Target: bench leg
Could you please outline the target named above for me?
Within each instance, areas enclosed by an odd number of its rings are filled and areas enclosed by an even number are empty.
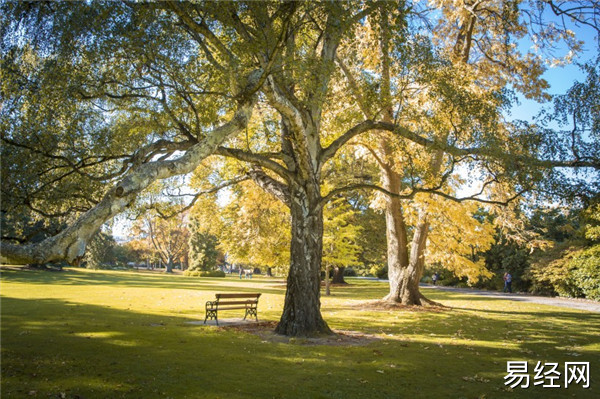
[[[246,320],[247,316],[255,316],[255,319],[258,323],[257,313],[257,309],[255,308],[246,308],[246,314],[245,312],[244,320]]]
[[[204,319],[204,324],[206,324],[207,319],[214,319],[216,322],[217,327],[218,325],[218,321],[217,312],[218,311],[214,310],[207,309],[206,312],[205,321]]]

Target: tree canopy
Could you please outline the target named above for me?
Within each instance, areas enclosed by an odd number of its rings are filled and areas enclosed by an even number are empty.
[[[558,111],[539,123],[510,123],[503,112],[516,92],[535,99],[548,98],[542,74],[547,64],[569,62],[582,47],[567,23],[598,30],[598,8],[585,2],[517,1],[435,1],[427,2],[158,2],[154,3],[100,2],[2,3],[2,106],[0,117],[2,148],[2,214],[22,232],[33,218],[58,219],[67,227],[38,243],[25,243],[22,236],[0,242],[3,262],[40,263],[61,259],[76,263],[83,257],[89,240],[102,224],[131,207],[154,182],[191,173],[212,154],[229,159],[237,165],[219,176],[205,175],[214,185],[208,192],[249,178],[290,210],[289,272],[285,306],[276,332],[294,336],[330,331],[320,313],[320,271],[323,258],[324,210],[329,202],[356,190],[374,190],[384,194],[390,204],[388,247],[395,246],[402,265],[395,275],[420,277],[429,230],[446,214],[458,215],[459,222],[480,230],[472,210],[459,204],[475,201],[490,205],[505,205],[531,191],[592,197],[599,186],[585,183],[597,179],[600,168],[597,112],[598,62],[587,65],[588,79],[555,101]],[[351,148],[364,147],[380,167],[380,174],[347,175],[334,179],[337,159],[355,156]],[[461,197],[460,167],[482,187],[480,191]],[[488,246],[484,236],[471,235],[454,248],[462,255],[467,245]],[[424,206],[435,198],[449,201],[437,215]],[[529,38],[543,52],[518,48],[523,38]],[[561,58],[547,54],[557,43],[568,48]],[[559,118],[567,130],[555,129],[548,121]],[[551,12],[565,23],[550,23],[544,13]],[[576,169],[586,174],[581,180],[564,169]],[[410,227],[405,210],[418,216]],[[391,287],[390,297],[404,298]],[[466,269],[477,269],[462,257]]]

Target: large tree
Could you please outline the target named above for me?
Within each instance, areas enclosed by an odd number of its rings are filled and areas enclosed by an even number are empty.
[[[456,201],[475,201],[502,205],[544,183],[570,180],[551,170],[554,165],[573,166],[593,158],[597,142],[588,138],[585,146],[581,138],[592,118],[579,122],[573,130],[573,152],[569,155],[563,151],[569,146],[544,148],[538,144],[560,141],[559,136],[552,132],[549,137],[539,130],[519,131],[504,123],[501,112],[508,99],[502,95],[508,84],[529,98],[547,98],[547,83],[541,77],[548,59],[532,51],[521,53],[517,46],[518,40],[529,34],[537,43],[538,48],[547,48],[563,39],[570,50],[570,57],[581,45],[563,23],[551,24],[542,16],[547,5],[556,13],[574,19],[576,23],[597,29],[598,9],[580,2],[569,8],[549,2],[521,2],[508,0],[499,2],[481,1],[435,1],[438,8],[430,17],[435,30],[419,29],[392,9],[382,7],[379,17],[358,28],[357,37],[363,37],[365,44],[357,43],[344,54],[363,54],[363,57],[344,56],[338,61],[344,73],[348,87],[356,101],[356,106],[368,119],[380,116],[385,122],[411,126],[436,142],[486,147],[488,154],[463,152],[439,146],[429,153],[410,145],[398,145],[396,138],[382,133],[374,140],[362,141],[379,165],[382,185],[388,193],[385,204],[390,290],[386,300],[408,304],[422,304],[429,302],[419,291],[428,239],[434,227],[431,221],[440,217],[443,206],[421,206],[412,195],[416,188],[437,191],[438,197],[429,195],[429,202],[440,201],[444,198]],[[458,185],[452,172],[462,164],[478,174],[483,187],[481,192],[461,198],[455,195]],[[452,262],[452,270],[474,276],[466,256],[461,256],[461,262]],[[371,85],[360,79],[366,70],[371,71]],[[406,215],[418,208],[420,214],[409,223]],[[574,163],[555,162],[570,156]],[[518,156],[511,160],[501,152]],[[553,162],[540,161],[554,156]],[[586,154],[579,153],[587,146]],[[462,271],[459,264],[467,266]],[[489,157],[496,150],[496,156]]]

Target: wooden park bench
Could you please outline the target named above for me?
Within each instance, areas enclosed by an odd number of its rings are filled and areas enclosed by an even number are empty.
[[[208,319],[215,319],[217,326],[218,326],[218,310],[245,309],[244,321],[247,316],[255,316],[256,321],[258,321],[257,314],[257,308],[258,300],[261,294],[262,293],[216,293],[216,301],[206,301],[206,313],[204,325]]]

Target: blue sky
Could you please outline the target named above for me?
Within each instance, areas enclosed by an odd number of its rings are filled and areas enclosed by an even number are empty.
[[[561,67],[549,67],[543,75],[550,85],[549,94],[554,95],[564,94],[576,81],[583,81],[584,75],[579,67],[573,64],[569,64]],[[577,39],[584,41],[583,51],[574,58],[574,62],[579,63],[584,63],[593,59],[598,56],[599,43],[596,31],[590,27],[572,27]],[[509,119],[516,119],[532,121],[534,116],[539,112],[543,105],[535,101],[525,99],[522,95],[518,95],[520,104],[515,104],[512,109]],[[528,44],[524,44],[523,51],[526,51]],[[562,54],[566,53],[565,49]]]

